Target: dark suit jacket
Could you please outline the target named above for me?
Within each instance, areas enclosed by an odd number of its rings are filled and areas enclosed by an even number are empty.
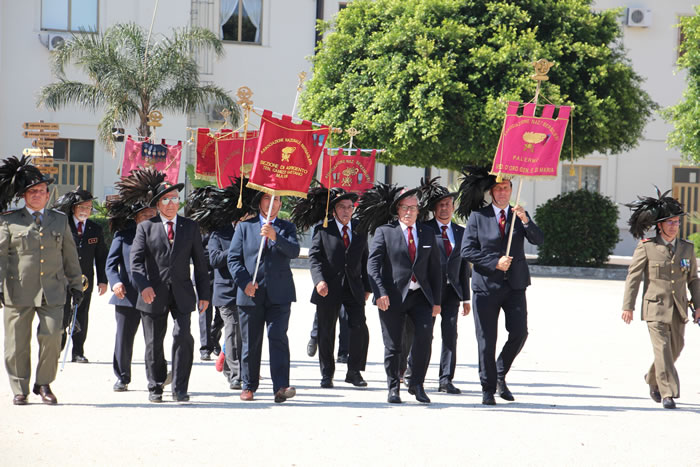
[[[102,227],[90,219],[86,220],[85,223],[82,236],[78,236],[77,229],[75,225],[73,217],[69,215],[68,222],[71,229],[77,249],[80,264],[82,272],[89,280],[90,291],[94,281],[94,272],[96,272],[98,284],[102,283],[107,284],[108,280],[105,270],[108,251],[103,234]]]
[[[170,244],[159,215],[138,224],[131,252],[131,265],[133,278],[139,293],[137,308],[146,313],[161,314],[169,311],[169,287],[172,292],[179,312],[192,312],[196,307],[196,298],[190,275],[190,260],[193,264],[197,293],[200,300],[210,300],[210,287],[207,266],[198,225],[194,221],[178,215],[176,225],[174,243]],[[156,297],[150,305],[145,303],[140,292],[149,287],[153,287]]]
[[[520,219],[516,216],[510,254],[513,258],[511,266],[506,274],[502,271],[496,269],[499,258],[505,255],[513,214],[512,209],[508,208],[507,221],[504,238],[500,234],[498,224],[492,205],[487,206],[470,214],[461,248],[461,255],[473,264],[472,289],[476,292],[485,292],[498,289],[506,282],[512,289],[522,290],[530,285],[530,276],[524,253],[524,243],[525,237],[531,244],[540,245],[544,239],[543,233],[531,218],[527,225],[523,225]]]
[[[352,221],[350,225],[351,235],[351,243],[346,250],[339,228],[333,218],[325,229],[321,224],[315,228],[309,253],[310,270],[314,286],[311,302],[315,304],[340,305],[342,297],[343,285],[347,283],[356,301],[362,305],[365,301],[364,294],[371,291],[367,270],[368,246],[367,235],[356,232],[356,222]],[[314,287],[321,281],[328,283],[329,294],[325,297],[320,296]]]
[[[230,306],[236,304],[236,296],[237,290],[232,276],[228,268],[228,252],[234,233],[234,229],[233,225],[229,225],[215,232],[210,235],[208,244],[209,264],[214,270],[214,286],[212,300],[213,306]]]
[[[264,247],[257,279],[259,286],[265,286],[268,300],[274,304],[283,304],[296,301],[295,288],[290,263],[291,259],[298,257],[300,249],[296,234],[296,227],[290,222],[277,218],[273,222],[273,226],[277,234],[277,240],[273,245]],[[261,227],[258,215],[237,225],[228,253],[228,266],[237,286],[236,302],[238,306],[253,306],[257,303],[263,303],[265,298],[259,291],[253,299],[244,293],[245,287],[251,282],[255,269],[260,243],[264,238],[260,236]]]
[[[367,268],[375,304],[377,298],[388,295],[391,307],[404,302],[408,292],[412,274],[414,274],[427,300],[432,306],[441,304],[442,276],[439,253],[435,240],[434,230],[419,222],[415,226],[418,230],[418,245],[415,262],[411,264],[406,241],[402,230],[398,222],[381,226],[375,231],[369,253]]]
[[[137,303],[139,293],[134,284],[131,268],[131,249],[136,233],[136,226],[134,226],[117,232],[113,238],[107,259],[106,269],[106,273],[111,290],[118,283],[122,283],[126,290],[125,298],[120,299],[114,294],[108,303],[115,305],[135,308]]]
[[[465,228],[452,222],[451,225],[454,237],[454,246],[448,259],[447,253],[442,235],[442,231],[436,219],[433,219],[425,224],[435,230],[437,246],[441,253],[440,257],[443,273],[443,299],[448,287],[453,289],[462,302],[470,300],[469,280],[471,273],[469,262],[461,256],[460,251],[463,236]]]

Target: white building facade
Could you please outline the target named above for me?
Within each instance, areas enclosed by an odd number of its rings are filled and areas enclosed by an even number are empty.
[[[82,184],[100,198],[113,193],[124,144],[118,143],[116,156],[96,142],[97,125],[101,115],[72,106],[56,112],[36,108],[38,89],[56,80],[51,74],[49,57],[52,41],[69,40],[71,32],[81,27],[102,31],[116,23],[133,22],[148,30],[153,18],[153,38],[169,35],[172,29],[193,25],[206,27],[218,32],[224,41],[225,57],[219,60],[209,55],[198,55],[202,81],[214,83],[234,94],[241,85],[252,88],[254,106],[289,114],[294,106],[299,71],[311,74],[311,65],[307,58],[313,54],[317,38],[314,28],[317,18],[330,19],[348,2],[321,0],[63,0],[0,1],[0,156],[18,155],[31,141],[22,136],[22,123],[41,120],[60,124],[60,138],[54,153],[61,192]],[[698,210],[697,204],[700,170],[682,165],[680,153],[667,149],[665,141],[670,127],[658,117],[647,126],[638,147],[626,153],[612,156],[591,155],[576,162],[576,177],[569,177],[569,163],[563,163],[556,179],[523,182],[522,203],[532,214],[537,206],[564,191],[584,187],[598,191],[618,203],[631,202],[637,194],[652,194],[654,183],[662,189],[674,189],[692,211]],[[624,7],[636,13],[631,24],[623,18],[624,42],[635,70],[646,79],[644,87],[661,107],[673,105],[681,99],[685,86],[684,73],[675,74],[675,62],[678,54],[679,32],[673,27],[681,16],[694,14],[692,0],[667,0],[661,4],[649,0],[626,3],[619,0],[598,0],[595,7],[601,9]],[[156,136],[172,144],[177,140],[186,141],[190,135],[186,128],[221,126],[216,108],[194,115],[166,114]],[[445,170],[393,166],[389,171],[380,163],[375,172],[378,180],[413,186],[429,172],[431,176],[441,175],[443,184],[456,183],[456,174]],[[615,254],[630,255],[635,243],[626,229],[627,209],[621,206],[619,226],[622,233]],[[183,153],[188,163],[194,163],[194,146],[189,145]],[[185,160],[181,163],[180,181],[185,179]],[[126,134],[137,134],[133,123]],[[68,77],[80,78],[73,69]]]

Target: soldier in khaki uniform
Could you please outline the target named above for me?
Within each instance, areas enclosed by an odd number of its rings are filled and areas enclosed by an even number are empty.
[[[685,215],[682,205],[674,199],[660,194],[657,189],[658,198],[646,197],[626,206],[635,210],[629,221],[631,233],[637,238],[642,238],[647,229],[655,224],[657,233],[655,237],[642,239],[634,252],[626,281],[622,318],[628,325],[632,319],[639,286],[644,281],[644,292],[641,318],[647,322],[654,353],[654,361],[645,377],[650,389],[651,398],[656,402],[663,402],[663,407],[670,410],[676,407],[674,399],[680,396],[679,379],[674,364],[683,348],[685,325],[688,321],[687,313],[688,301],[686,290],[690,290],[693,304],[697,307],[700,302],[700,283],[698,279],[696,259],[693,244],[678,237],[681,216]],[[696,311],[694,319],[700,318],[700,312]]]
[[[39,348],[38,362],[33,392],[41,396],[42,402],[49,404],[58,403],[49,385],[56,377],[61,344],[63,310],[68,286],[75,303],[82,299],[81,284],[81,272],[75,244],[66,216],[61,213],[45,208],[49,198],[48,185],[54,180],[45,178],[24,156],[21,160],[10,156],[0,167],[0,191],[4,196],[0,203],[4,209],[12,198],[23,198],[26,206],[5,214],[0,217],[0,282],[3,286],[0,298],[4,306],[5,350],[5,364],[14,396],[13,403],[17,405],[26,405],[31,369],[30,357],[32,325],[35,313],[39,318],[38,338]]]

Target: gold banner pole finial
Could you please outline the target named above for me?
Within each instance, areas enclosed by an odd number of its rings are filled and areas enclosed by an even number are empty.
[[[243,142],[241,157],[241,165],[240,169],[241,175],[240,179],[241,187],[237,204],[238,209],[242,208],[244,178],[247,174],[248,178],[252,169],[252,164],[245,164],[245,149],[247,137],[247,132],[249,121],[250,112],[253,105],[252,97],[253,93],[251,89],[246,86],[241,86],[237,91],[238,103],[244,111]]]
[[[307,75],[305,71],[301,71],[303,72],[298,73],[297,78],[298,76],[298,83],[297,85],[295,98],[293,108],[291,115],[293,117],[294,117],[296,112],[298,101],[299,96],[301,92],[303,89],[303,83],[306,78]]]
[[[156,128],[162,126],[161,120],[163,119],[163,115],[160,111],[156,110],[152,110],[148,115],[147,126],[151,127],[151,133],[150,140],[153,144],[155,141]]]

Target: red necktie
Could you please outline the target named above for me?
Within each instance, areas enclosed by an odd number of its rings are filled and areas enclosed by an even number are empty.
[[[83,221],[79,221],[77,226],[77,230],[78,236],[82,236],[83,234]]]
[[[505,235],[506,218],[504,210],[501,210],[499,220],[499,229],[502,239]]]
[[[407,227],[408,237],[408,250],[410,259],[412,264],[415,262],[416,252],[416,247],[412,233],[412,227]],[[411,278],[412,282],[416,282],[416,278],[414,273]]]
[[[448,227],[443,225],[441,228],[442,230],[442,237],[444,244],[446,252],[448,258],[451,254],[452,250],[452,246],[450,242],[449,238],[447,235],[447,229]]]
[[[346,225],[344,225],[342,229],[343,233],[343,241],[346,249],[349,247],[350,243],[350,239],[348,233],[348,226]]]
[[[168,227],[168,239],[170,243],[173,243],[174,239],[174,232],[173,227],[174,223],[172,221],[168,221],[167,223]]]

